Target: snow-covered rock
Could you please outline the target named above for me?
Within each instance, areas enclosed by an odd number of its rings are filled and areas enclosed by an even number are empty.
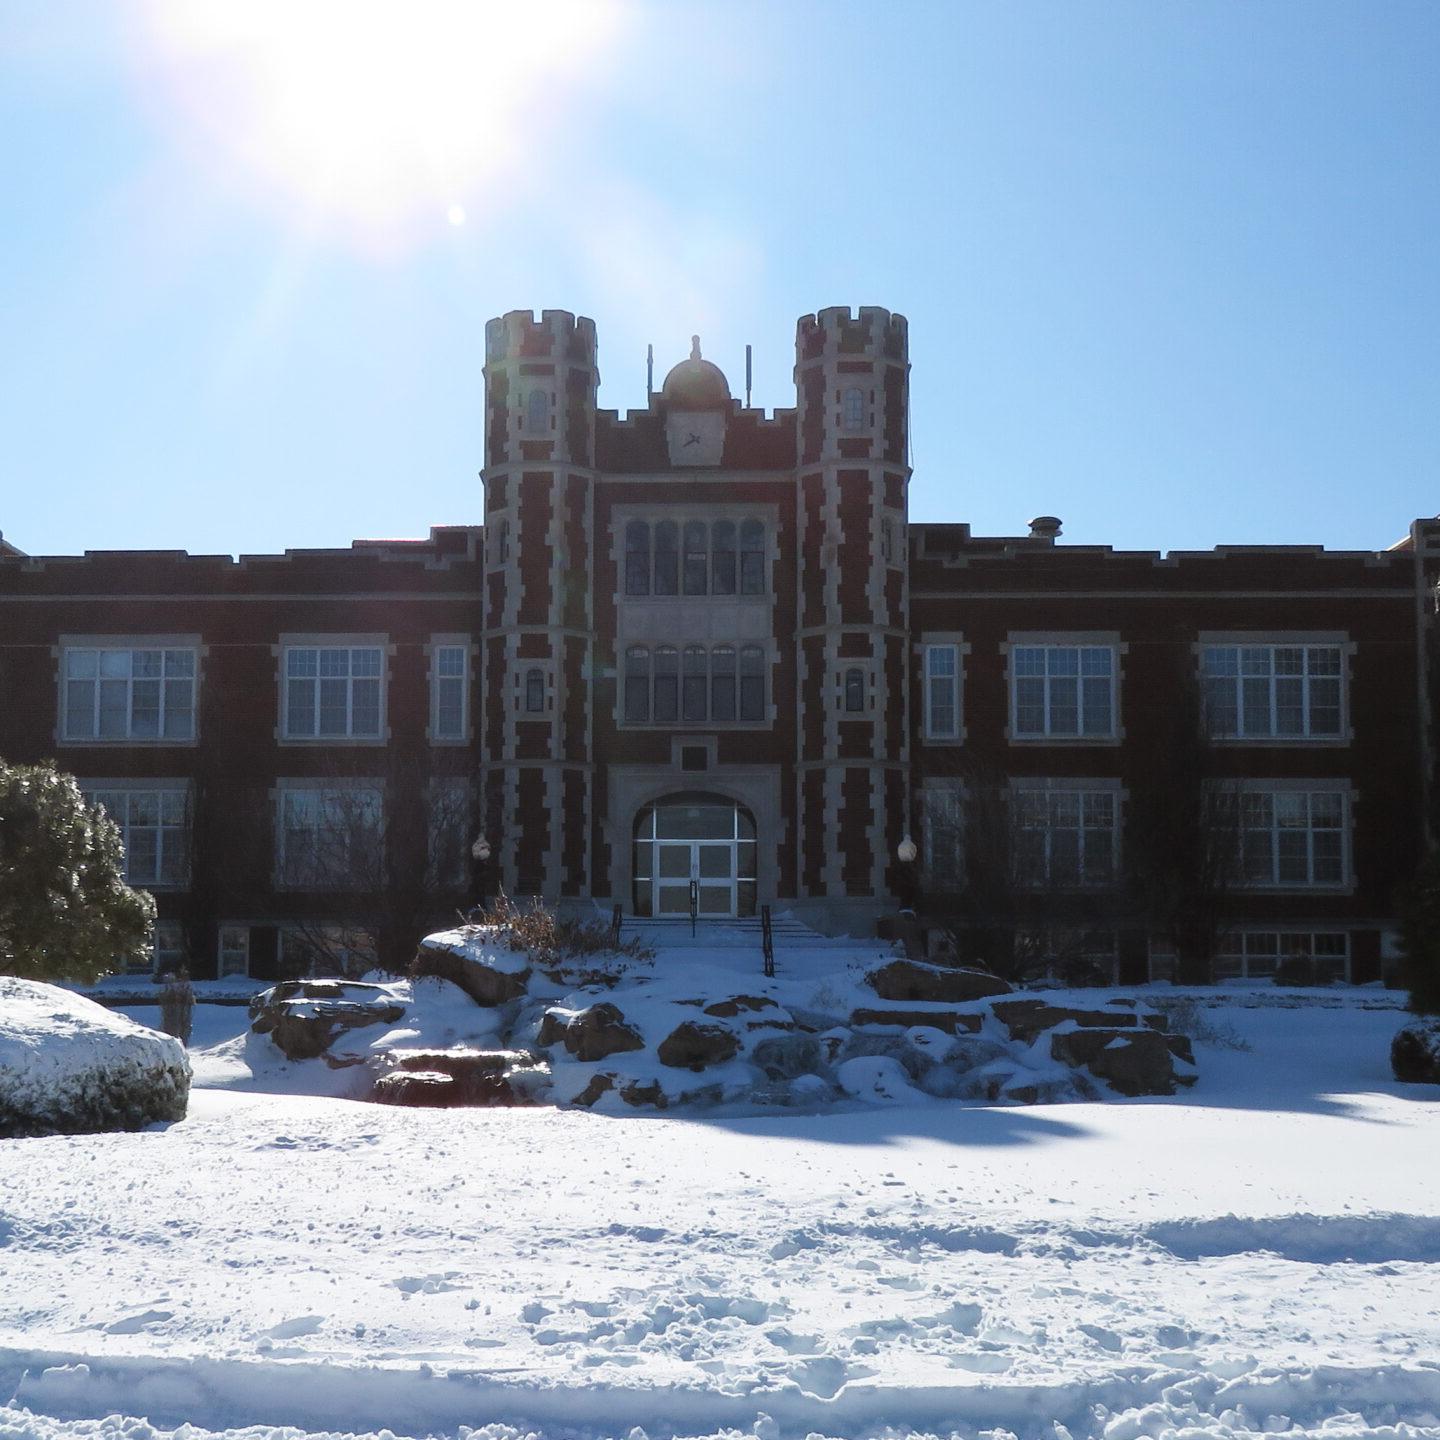
[[[146,1027],[67,990],[33,981],[0,976],[0,1138],[139,1129],[154,1122],[180,1120],[186,1112],[192,1069],[181,1041]]]
[[[434,976],[451,981],[481,1006],[502,1006],[524,995],[531,972],[530,958],[526,951],[513,949],[500,938],[493,926],[464,926],[457,929],[430,934],[421,941],[412,969],[414,976]]]

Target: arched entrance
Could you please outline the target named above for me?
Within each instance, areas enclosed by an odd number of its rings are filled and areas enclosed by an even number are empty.
[[[689,915],[693,882],[699,915],[714,917],[753,916],[756,910],[757,844],[755,822],[749,810],[721,796],[699,792],[671,795],[641,808],[634,826],[634,913],[639,916]]]

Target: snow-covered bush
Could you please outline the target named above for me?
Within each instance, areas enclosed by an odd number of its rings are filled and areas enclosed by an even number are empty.
[[[184,1118],[192,1071],[183,1045],[176,1039],[153,1030],[64,989],[27,980],[0,976],[0,1138],[138,1129],[155,1122]]]
[[[1432,849],[1421,863],[1403,898],[1402,906],[1401,951],[1403,958],[1403,976],[1410,993],[1409,1008],[1419,1015],[1440,1015],[1440,849]]]

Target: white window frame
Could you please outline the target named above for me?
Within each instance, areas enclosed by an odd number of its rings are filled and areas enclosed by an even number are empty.
[[[1022,832],[1037,831],[1043,834],[1043,872],[1030,877],[1017,871],[1015,880],[1020,889],[1099,892],[1113,890],[1122,884],[1121,860],[1124,791],[1119,779],[1095,778],[1024,778],[1011,780],[1012,822],[1011,832],[1014,860],[1020,860]],[[1055,879],[1054,871],[1056,834],[1073,827],[1056,824],[1056,808],[1062,798],[1076,797],[1078,804],[1076,839],[1077,874],[1075,880]],[[1094,880],[1085,880],[1087,836],[1104,832],[1101,827],[1085,823],[1092,808],[1098,809],[1101,796],[1107,801],[1110,815],[1108,876]],[[1024,811],[1028,797],[1044,797],[1044,826],[1027,826]]]
[[[1355,647],[1343,632],[1202,632],[1194,648],[1207,732],[1211,740],[1222,745],[1275,746],[1343,746],[1353,741],[1349,710],[1350,663]],[[1334,681],[1337,691],[1337,727],[1334,732],[1315,733],[1312,727],[1313,684]],[[1246,729],[1245,680],[1268,682],[1267,710],[1269,729],[1253,734]],[[1278,697],[1282,681],[1299,680],[1302,727],[1299,731],[1281,731],[1278,727],[1280,708]],[[1209,698],[1210,685],[1233,679],[1236,725],[1233,730],[1218,728]],[[1210,651],[1237,651],[1234,675],[1210,675],[1205,666]],[[1304,655],[1300,675],[1278,675],[1275,651],[1298,650]],[[1316,651],[1335,651],[1339,667],[1334,675],[1311,675],[1312,655]],[[1245,653],[1268,652],[1270,665],[1264,674],[1245,675]]]
[[[926,742],[934,744],[958,744],[964,739],[963,708],[963,681],[964,657],[969,648],[957,635],[925,634],[918,648],[921,685],[921,732]],[[953,705],[953,725],[948,729],[938,729],[933,726],[932,681],[949,681]],[[948,653],[953,670],[950,675],[932,675],[932,657]]]
[[[471,646],[468,635],[433,635],[429,649],[430,661],[430,716],[428,738],[433,745],[464,745],[470,738],[470,695]],[[458,681],[459,723],[454,733],[441,733],[441,718],[446,686]],[[457,651],[460,657],[460,674],[441,675],[441,666],[447,659],[452,660]]]
[[[878,664],[873,658],[840,658],[835,661],[834,705],[840,719],[856,720],[865,718],[876,712],[878,697]],[[848,709],[847,682],[851,671],[859,671],[861,686],[861,707],[857,710]]]
[[[1329,780],[1271,780],[1234,781],[1231,791],[1239,808],[1236,820],[1237,868],[1235,887],[1249,891],[1315,891],[1346,894],[1354,889],[1353,862],[1353,792],[1348,782]],[[1283,877],[1282,835],[1302,833],[1302,826],[1284,826],[1277,801],[1303,796],[1306,812],[1304,859],[1306,878]],[[1258,798],[1270,800],[1271,815],[1264,832],[1269,835],[1269,878],[1256,878],[1249,874],[1250,850],[1247,835],[1262,828],[1248,824],[1251,812],[1246,801]],[[1316,880],[1317,834],[1338,836],[1338,879]],[[1315,799],[1322,796],[1339,802],[1340,824],[1336,827],[1315,825]]]
[[[108,746],[194,746],[198,740],[198,708],[203,648],[197,635],[61,636],[58,647],[58,699],[56,737],[60,744]],[[125,733],[113,735],[100,735],[102,711],[102,682],[125,685]],[[135,684],[156,683],[156,735],[135,734]],[[89,683],[92,687],[90,711],[93,730],[77,733],[71,730],[70,686]],[[188,731],[182,735],[164,735],[167,711],[175,704],[170,688],[188,681],[189,705],[177,707],[190,713]],[[139,653],[159,654],[159,675],[136,677],[133,672],[135,655]],[[126,674],[106,676],[101,673],[107,663],[105,656],[127,655]],[[72,667],[84,656],[93,656],[94,675],[72,675]],[[187,656],[189,674],[168,674],[172,657]]]
[[[839,427],[842,433],[855,434],[871,428],[869,412],[872,401],[866,387],[856,384],[843,385],[839,392]]]
[[[1122,658],[1127,648],[1114,632],[1057,632],[1035,633],[1011,632],[1003,649],[1007,655],[1009,711],[1006,733],[1009,743],[1028,745],[1118,745],[1125,734],[1120,720]],[[1075,681],[1075,729],[1056,730],[1053,717],[1056,707],[1054,682],[1072,678],[1067,674],[1051,668],[1055,651],[1077,650]],[[1086,731],[1086,692],[1085,679],[1108,679],[1107,696],[1109,723],[1105,730]],[[1042,725],[1038,730],[1020,728],[1020,681],[1042,680]],[[1109,651],[1109,671],[1105,677],[1085,674],[1086,653]],[[1045,655],[1041,674],[1019,674],[1020,652],[1039,651]]]
[[[363,866],[383,864],[384,857],[350,853],[359,832],[351,828],[367,808],[372,812],[372,834],[362,842],[384,846],[385,800],[383,780],[346,778],[342,780],[282,779],[275,792],[275,888],[279,890],[313,892],[340,892],[365,888],[367,880]],[[349,838],[335,843],[347,847],[341,863],[328,873],[326,857],[317,854],[308,873],[298,873],[299,858],[293,852],[287,837],[301,826],[291,825],[292,805],[299,807],[302,799],[316,811],[316,823],[307,827],[319,841],[326,831],[325,808],[348,812],[338,817],[348,826]]]
[[[1215,958],[1215,979],[1223,983],[1272,983],[1280,965],[1284,960],[1302,955],[1313,962],[1338,962],[1338,978],[1341,983],[1349,983],[1352,975],[1352,950],[1349,932],[1331,927],[1270,929],[1247,927],[1226,935]],[[1316,942],[1323,939],[1330,941],[1338,939],[1341,943],[1339,953],[1322,956],[1316,954]],[[1269,941],[1274,941],[1274,954],[1269,953]]]
[[[188,957],[183,924],[179,921],[171,919],[160,919],[155,922],[152,940],[152,955],[149,973],[157,975],[186,966]],[[143,970],[138,969],[130,973],[148,973]]]
[[[132,887],[149,891],[183,892],[189,884],[191,822],[189,781],[183,778],[157,779],[93,779],[87,777],[79,783],[82,794],[89,804],[102,804],[106,813],[120,829],[125,847],[125,882]],[[155,833],[155,864],[152,875],[135,874],[132,863],[134,831],[154,829]],[[156,823],[150,826],[132,818],[133,799],[141,795],[154,797],[157,813]],[[179,859],[170,879],[161,879],[173,846],[179,851]],[[123,801],[122,813],[117,815],[110,804],[103,803],[106,796]],[[172,818],[178,812],[179,818],[166,820],[167,809]]]
[[[611,513],[611,558],[615,568],[615,601],[618,607],[678,607],[703,603],[713,610],[723,606],[768,607],[774,603],[778,549],[779,512],[774,504],[675,505],[619,505]],[[687,522],[702,522],[706,528],[706,587],[704,593],[685,594],[685,529]],[[676,526],[676,593],[659,593],[656,589],[656,529],[666,521]],[[728,521],[735,526],[734,549],[724,551],[734,555],[735,585],[733,592],[720,592],[715,589],[715,523]],[[646,566],[646,590],[628,593],[627,528],[634,521],[647,525]],[[758,588],[745,589],[745,555],[759,555]],[[759,522],[760,546],[748,549],[743,546],[741,533],[746,522]],[[621,643],[653,643],[660,637],[631,634],[622,624]]]
[[[235,922],[223,922],[218,926],[216,956],[216,977],[220,980],[231,978],[248,978],[250,974],[251,940],[251,925]],[[232,955],[238,952],[243,955],[243,966],[239,969],[228,969],[226,964],[227,950]],[[227,946],[227,938],[241,937],[243,944]]]
[[[951,779],[931,779],[924,782],[921,789],[922,866],[926,890],[942,893],[957,893],[965,889],[967,852],[965,843],[966,793],[963,782]],[[938,843],[943,836],[953,836],[953,854],[940,854]]]
[[[308,746],[376,746],[388,743],[388,685],[391,648],[385,635],[339,635],[283,635],[276,651],[278,658],[278,707],[277,740],[281,745]],[[322,710],[321,680],[345,680],[345,729],[333,732],[320,730]],[[355,733],[355,681],[376,679],[378,692],[378,719],[376,732]],[[310,710],[314,728],[306,731],[291,731],[290,685],[292,681],[312,680],[314,687]],[[325,676],[321,674],[323,653],[346,653],[346,674]],[[378,671],[375,676],[354,673],[355,654],[371,651],[378,654]],[[309,675],[291,674],[292,658],[306,652],[315,652],[314,672]]]
[[[774,722],[773,670],[775,658],[771,648],[759,639],[733,640],[721,636],[705,640],[665,639],[652,643],[632,641],[618,647],[615,720],[618,730],[757,730],[769,728]],[[697,647],[704,652],[705,718],[685,719],[685,652]],[[656,719],[657,650],[674,649],[676,664],[675,719]],[[714,672],[711,659],[714,651],[727,649],[733,654],[733,669],[722,673],[734,675],[733,718],[717,719],[714,715]],[[645,719],[627,719],[626,702],[629,654],[631,648],[646,650],[645,687]],[[744,717],[746,681],[760,680],[759,715]],[[756,651],[759,655],[758,674],[745,668],[747,660],[753,663]],[[851,664],[873,666],[874,661],[862,660]]]

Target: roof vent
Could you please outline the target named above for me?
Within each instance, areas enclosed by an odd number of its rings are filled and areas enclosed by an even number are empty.
[[[1054,516],[1037,516],[1030,521],[1030,538],[1051,543],[1061,534],[1061,520]]]

